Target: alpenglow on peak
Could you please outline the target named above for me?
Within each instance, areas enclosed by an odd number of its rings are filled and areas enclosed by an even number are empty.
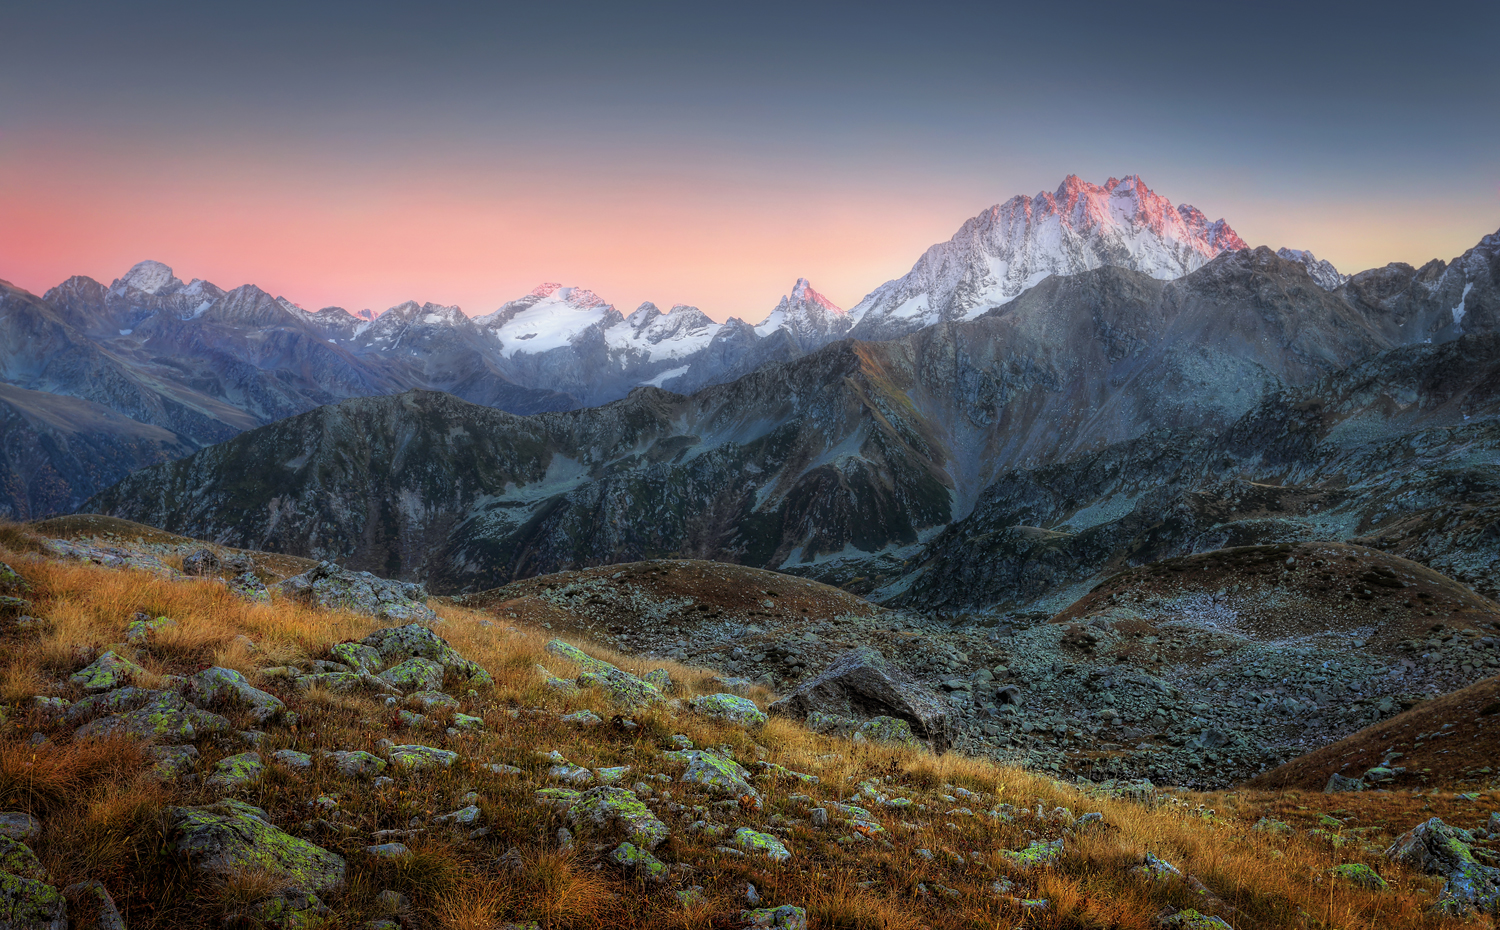
[[[971,319],[1011,300],[1050,275],[1072,275],[1103,266],[1121,266],[1164,280],[1188,275],[1223,251],[1248,247],[1224,219],[1211,222],[1196,206],[1174,203],[1149,189],[1137,175],[1096,185],[1069,174],[1055,191],[1011,198],[966,221],[949,241],[932,246],[906,276],[882,285],[849,311],[855,322],[851,335],[867,339],[892,338],[936,323]]]

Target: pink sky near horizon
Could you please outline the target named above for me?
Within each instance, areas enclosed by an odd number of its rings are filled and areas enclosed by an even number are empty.
[[[855,169],[841,176],[734,170],[724,163],[699,171],[625,167],[605,173],[563,164],[456,165],[397,159],[341,163],[303,158],[253,159],[212,152],[78,152],[65,146],[0,150],[0,277],[38,294],[78,273],[109,283],[142,258],[165,262],[185,281],[198,276],[228,289],[249,282],[311,310],[331,305],[380,311],[408,299],[458,305],[471,315],[483,314],[547,281],[589,288],[627,314],[642,301],[693,304],[718,321],[733,315],[758,323],[800,276],[845,309],[887,280],[905,273],[928,246],[951,237],[964,220],[1026,188],[959,176],[904,185]],[[1192,202],[1213,219],[1224,217],[1248,243],[1310,249],[1347,273],[1400,260],[1419,265],[1432,258],[1453,259],[1495,228],[1483,226],[1488,203],[1455,215],[1453,204],[1425,199],[1307,203],[1289,195],[1283,201],[1231,189],[1214,191],[1210,177],[1175,178],[1141,169],[1149,186],[1176,202]],[[1068,171],[1061,169],[1039,189],[1053,189]]]

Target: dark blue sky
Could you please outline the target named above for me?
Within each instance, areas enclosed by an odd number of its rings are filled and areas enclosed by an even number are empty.
[[[733,247],[771,263],[746,282],[826,271],[841,304],[904,270],[922,249],[992,202],[1055,187],[1067,172],[1095,181],[1138,172],[1159,192],[1228,219],[1249,242],[1312,248],[1349,270],[1397,259],[1449,258],[1500,225],[1500,3],[1437,3],[1411,8],[1362,4],[828,4],[29,3],[8,12],[0,73],[0,208],[19,216],[43,193],[60,204],[87,190],[103,224],[137,236],[105,247],[97,230],[77,234],[78,266],[174,245],[149,222],[132,231],[108,192],[135,183],[143,200],[178,199],[222,211],[221,190],[259,185],[302,192],[284,219],[324,223],[334,204],[406,189],[419,201],[433,179],[452,178],[451,196],[492,197],[496,225],[515,225],[550,201],[591,226],[670,223],[724,225],[721,213],[741,211],[756,236],[774,235],[774,213],[863,228],[887,222],[887,239],[859,239],[868,263],[849,265],[849,243],[791,269],[790,251],[757,239]],[[493,261],[497,287],[549,274],[589,278],[604,251],[574,253],[564,244]],[[662,238],[661,287],[685,276]],[[39,260],[17,269],[0,252],[0,275],[23,280]],[[410,275],[412,288],[457,271],[436,267]],[[271,274],[258,258],[242,274]]]

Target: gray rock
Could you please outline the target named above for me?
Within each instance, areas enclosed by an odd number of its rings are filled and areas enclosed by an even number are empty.
[[[392,746],[387,753],[390,763],[397,769],[403,771],[417,771],[434,768],[450,768],[458,758],[457,752],[415,744]]]
[[[493,679],[481,666],[463,657],[444,640],[429,629],[416,623],[405,626],[382,629],[366,637],[361,643],[378,651],[383,661],[390,663],[413,657],[429,659],[468,681],[472,687],[481,687],[493,684]]]
[[[369,846],[365,847],[365,852],[374,857],[389,859],[402,859],[408,857],[412,852],[405,844],[394,842]]]
[[[947,705],[871,647],[859,647],[840,656],[820,674],[797,688],[793,693],[771,705],[771,712],[802,718],[815,711],[854,717],[890,716],[907,721],[916,735],[928,742],[934,752],[945,752],[953,739],[953,725]]]
[[[694,713],[731,723],[747,728],[757,728],[766,724],[767,716],[755,703],[747,699],[733,694],[722,693],[696,697],[689,702],[689,706]]]
[[[324,925],[332,912],[316,894],[300,890],[284,890],[254,903],[241,915],[253,925],[284,930],[313,930]]]
[[[147,748],[147,753],[154,761],[153,771],[156,776],[164,780],[171,780],[190,773],[196,765],[199,754],[198,749],[190,744],[180,746],[152,746]]]
[[[36,838],[40,833],[41,826],[39,821],[30,814],[23,812],[2,812],[0,816],[0,837],[23,842],[28,842]]]
[[[343,609],[372,616],[382,620],[401,622],[435,622],[438,616],[426,605],[426,592],[418,585],[383,579],[366,572],[351,572],[325,560],[303,574],[288,578],[278,584],[278,589],[289,598],[327,609]]]
[[[122,711],[92,719],[75,731],[75,738],[91,738],[118,735],[177,744],[189,742],[206,735],[222,735],[232,732],[232,726],[227,719],[192,706],[176,693],[131,688],[121,689],[122,698],[91,706],[88,711],[118,708]],[[88,702],[79,702],[69,711],[77,710]],[[86,710],[82,716],[92,716]]]
[[[201,548],[183,558],[182,570],[185,574],[193,576],[200,576],[212,574],[220,570],[221,563],[217,555],[207,548]]]
[[[164,629],[178,627],[176,621],[164,616],[152,617],[143,613],[137,613],[126,627],[125,641],[129,646],[144,647],[154,638],[156,633]]]
[[[1453,915],[1465,915],[1477,910],[1481,913],[1500,915],[1500,868],[1482,865],[1476,860],[1468,845],[1474,841],[1470,832],[1446,825],[1441,819],[1434,817],[1399,837],[1384,853],[1387,858],[1424,873],[1443,877],[1447,882],[1435,906]]]
[[[404,692],[431,692],[439,690],[443,685],[444,667],[437,662],[430,659],[414,656],[403,661],[376,676]]]
[[[310,754],[291,749],[276,750],[272,755],[272,760],[294,771],[310,771],[313,764]]]
[[[6,873],[0,883],[0,928],[7,930],[68,930],[66,899],[58,889],[43,880]]]
[[[1334,793],[1355,792],[1363,791],[1365,787],[1364,781],[1335,773],[1330,776],[1324,792],[1330,794]]]
[[[746,921],[750,927],[772,930],[808,930],[807,915],[805,909],[790,905],[783,905],[778,907],[742,911],[739,916],[741,920]]]
[[[624,833],[626,839],[646,850],[654,849],[669,836],[669,830],[631,790],[606,786],[593,788],[583,792],[569,810],[568,816],[575,827],[587,824],[598,830],[614,828]]]
[[[228,587],[231,592],[246,600],[257,603],[270,603],[270,593],[263,581],[251,571],[245,571],[228,583]]]
[[[378,757],[366,751],[356,750],[352,751],[328,751],[321,755],[331,761],[340,775],[351,778],[379,776],[385,770],[387,763]]]
[[[263,761],[259,753],[251,751],[228,757],[216,763],[214,772],[206,781],[206,786],[213,789],[231,791],[259,780],[264,771]]]
[[[331,891],[341,887],[345,881],[346,863],[340,856],[279,830],[264,817],[264,812],[247,805],[223,802],[206,808],[174,808],[167,811],[174,830],[173,849],[196,869],[216,878],[231,879],[251,871],[257,871],[292,888],[318,893]]]
[[[203,707],[213,707],[227,705],[244,707],[250,710],[252,718],[258,723],[264,723],[276,717],[285,710],[285,704],[277,697],[254,687],[237,671],[214,666],[189,679],[189,690],[195,703]]]
[[[128,686],[145,674],[145,670],[134,662],[118,654],[112,650],[107,650],[92,663],[69,678],[69,682],[92,694],[115,690]]]

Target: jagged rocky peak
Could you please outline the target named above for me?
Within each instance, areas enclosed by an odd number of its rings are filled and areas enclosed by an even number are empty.
[[[778,305],[755,330],[759,336],[766,337],[780,329],[786,329],[804,349],[812,349],[842,337],[854,325],[850,315],[814,289],[806,278],[799,278],[789,295],[783,296]]]
[[[1103,266],[1124,267],[1166,281],[1192,272],[1223,251],[1246,248],[1246,244],[1223,219],[1211,222],[1195,206],[1174,204],[1133,175],[1096,185],[1070,174],[1055,191],[1016,196],[966,221],[953,238],[930,248],[906,276],[881,286],[849,312],[855,323],[851,334],[866,339],[893,338],[935,323],[971,319],[1008,302],[1051,275],[1072,275]]]
[[[1317,284],[1327,290],[1334,290],[1349,280],[1350,276],[1342,274],[1328,260],[1318,260],[1311,251],[1282,248],[1275,253],[1281,258],[1299,263],[1305,266],[1309,274]]]
[[[185,286],[181,280],[175,277],[172,269],[163,263],[151,260],[146,260],[136,264],[123,276],[112,283],[111,290],[122,291],[126,288],[131,288],[155,295],[178,290]]]

